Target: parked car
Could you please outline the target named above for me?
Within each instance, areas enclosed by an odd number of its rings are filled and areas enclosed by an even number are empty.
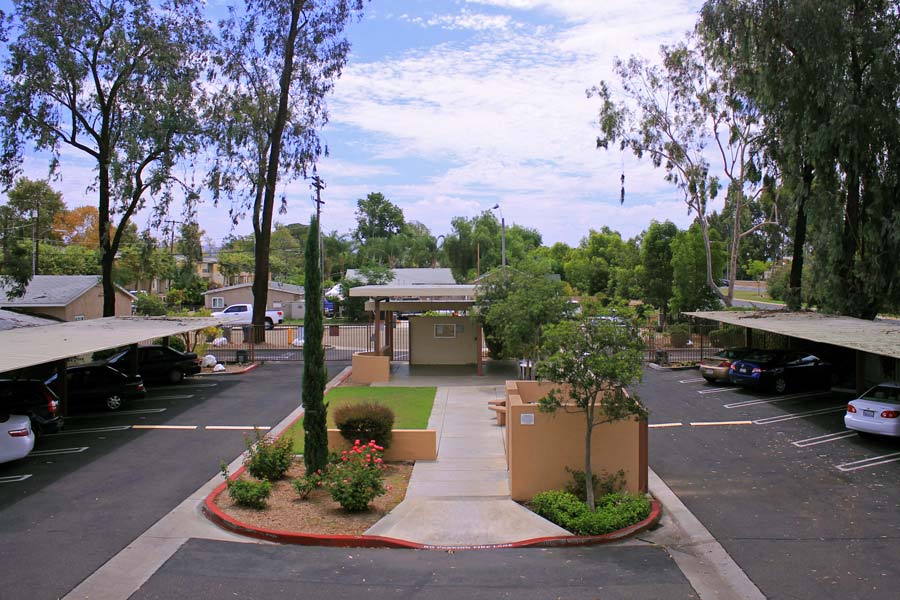
[[[35,435],[31,427],[30,418],[26,415],[20,415],[0,414],[0,464],[23,458],[29,454],[34,447]]]
[[[31,428],[36,434],[55,433],[63,427],[63,420],[59,413],[59,398],[44,382],[34,379],[0,379],[0,414],[19,414],[28,416],[31,421]]]
[[[849,402],[844,419],[845,427],[866,434],[873,434],[900,437],[900,384],[894,383],[883,383],[873,387],[856,399]]]
[[[726,348],[715,354],[702,359],[700,365],[700,373],[707,381],[712,382],[720,381],[729,382],[729,372],[732,363],[750,354],[753,350],[750,348],[741,347],[739,348]]]
[[[212,313],[211,317],[231,317],[229,324],[236,325],[250,324],[252,322],[253,304],[232,304],[223,310]],[[276,325],[282,324],[284,320],[284,312],[280,310],[265,310],[265,329],[272,329]]]
[[[118,410],[130,400],[144,397],[146,393],[141,375],[128,376],[104,361],[75,366],[67,368],[67,385],[69,408],[73,412],[92,406],[102,406],[109,410]],[[58,378],[55,373],[46,383],[51,386]]]
[[[729,370],[729,378],[731,382],[741,385],[771,389],[777,393],[783,393],[790,389],[831,387],[833,372],[831,364],[805,352],[785,350],[756,350],[741,359],[733,362]]]
[[[181,352],[173,348],[159,345],[137,346],[137,372],[146,381],[165,381],[172,384],[179,383],[184,377],[194,375],[202,371],[197,354],[190,352]],[[129,363],[131,359],[131,348],[114,355],[108,359],[108,363],[121,372],[127,372]]]

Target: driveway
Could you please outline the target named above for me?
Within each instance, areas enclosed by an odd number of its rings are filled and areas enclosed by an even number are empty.
[[[900,443],[895,440],[863,439],[843,428],[843,411],[850,394],[822,392],[767,395],[719,384],[707,384],[695,370],[669,372],[648,370],[637,392],[650,409],[650,465],[718,540],[768,598],[896,598],[900,573],[900,526],[896,517],[900,509]]]
[[[0,598],[60,598],[198,488],[199,484],[216,475],[221,460],[230,461],[244,450],[244,431],[232,427],[273,426],[300,404],[302,363],[266,365],[244,375],[194,378],[174,387],[148,387],[148,397],[117,412],[71,418],[61,434],[42,437],[29,458],[0,466],[0,578],[3,582]],[[346,365],[329,363],[330,377]]]

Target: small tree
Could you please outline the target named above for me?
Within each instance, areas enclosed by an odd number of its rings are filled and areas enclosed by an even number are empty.
[[[540,400],[540,411],[551,413],[561,409],[572,413],[583,413],[585,418],[585,447],[584,462],[586,503],[592,512],[595,507],[591,454],[593,429],[598,425],[630,418],[646,419],[648,413],[637,397],[626,393],[625,388],[641,379],[643,343],[630,326],[620,320],[584,317],[576,321],[565,321],[546,327],[543,348],[548,357],[537,366],[538,378],[560,384]]]
[[[313,216],[307,240],[305,255],[305,296],[307,305],[304,320],[304,331],[302,397],[304,408],[304,428],[305,434],[304,461],[307,473],[313,473],[320,470],[325,471],[327,464],[328,446],[326,421],[327,407],[324,401],[324,392],[327,374],[323,344],[324,331],[322,297],[322,282],[319,264],[319,225],[317,219]]]

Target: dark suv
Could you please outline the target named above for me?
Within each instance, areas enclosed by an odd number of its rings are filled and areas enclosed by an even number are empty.
[[[119,410],[127,401],[137,398],[142,398],[147,394],[140,375],[130,376],[121,372],[104,362],[94,362],[67,368],[67,386],[69,410],[75,412],[91,406],[103,406],[109,410]],[[58,378],[55,373],[45,382],[51,386]]]
[[[156,345],[138,346],[138,361],[137,368],[138,372],[145,381],[163,381],[174,384],[180,382],[184,377],[194,375],[202,371],[196,354],[181,352],[173,348]],[[108,361],[110,365],[123,372],[127,372],[128,364],[131,359],[131,350],[129,349],[112,356]]]
[[[54,433],[60,430],[63,425],[63,420],[59,413],[59,400],[52,390],[40,380],[26,379],[0,379],[0,412],[4,413],[28,415],[32,424],[32,428],[37,434]]]

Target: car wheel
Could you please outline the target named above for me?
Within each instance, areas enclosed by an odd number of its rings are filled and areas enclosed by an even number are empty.
[[[107,409],[114,411],[120,409],[123,403],[123,400],[121,396],[114,394],[107,397],[105,404]]]
[[[707,382],[712,383],[716,383],[716,381],[714,378],[710,377],[704,376],[704,378]]]
[[[267,318],[265,321],[265,329],[267,330],[271,330],[274,328],[274,324],[272,320],[273,319]]]
[[[182,371],[176,368],[171,370],[169,374],[167,380],[172,384],[176,384],[180,383],[183,379],[184,375]]]
[[[784,393],[787,389],[788,385],[786,379],[783,377],[778,377],[774,382],[773,388],[776,393]]]

